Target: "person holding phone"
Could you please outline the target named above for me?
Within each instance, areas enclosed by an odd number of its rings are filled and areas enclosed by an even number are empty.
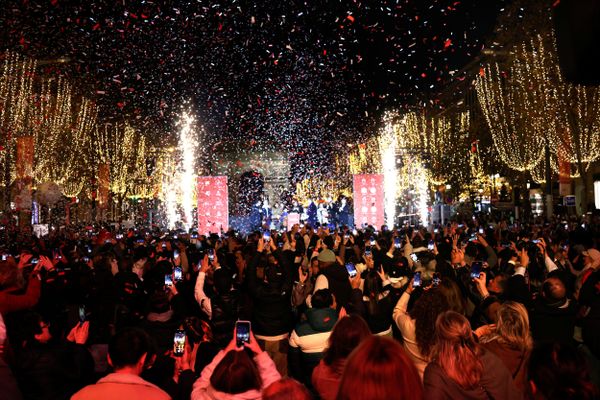
[[[191,400],[227,399],[234,400],[258,400],[262,398],[262,390],[282,378],[273,361],[266,352],[262,350],[251,329],[251,324],[247,321],[238,321],[234,334],[227,347],[216,355],[211,363],[204,368],[200,376],[193,386]]]
[[[0,261],[0,313],[6,316],[6,313],[29,309],[35,306],[39,300],[41,293],[42,270],[48,272],[55,269],[49,258],[42,255],[34,265],[31,261],[37,260],[30,254],[22,254],[17,265],[12,257],[8,257],[6,261]],[[18,278],[18,272],[27,267],[32,267],[33,269],[28,278],[26,291],[22,294],[17,294],[21,289]]]
[[[423,291],[420,296],[414,303],[412,309],[408,312],[408,304],[411,296],[417,286],[414,282],[420,281],[420,276],[417,272],[409,283],[406,289],[398,301],[393,311],[393,318],[403,337],[403,345],[409,356],[414,362],[421,377],[422,377],[426,367],[431,359],[431,353],[435,337],[435,321],[438,315],[450,309],[450,304],[442,292],[436,289],[428,290]]]
[[[110,399],[114,400],[125,399],[166,400],[172,399],[164,390],[145,380],[140,376],[150,362],[152,355],[152,349],[151,338],[142,330],[135,328],[128,328],[117,333],[110,341],[108,351],[108,362],[113,368],[114,372],[100,379],[96,384],[88,385],[73,395],[72,400],[98,400]]]
[[[274,361],[279,372],[283,375],[287,375],[288,362],[287,357],[287,352],[289,332],[292,322],[291,298],[292,284],[292,275],[288,260],[272,240],[267,243],[260,237],[257,246],[257,252],[248,265],[247,274],[247,280],[249,293],[254,302],[251,319],[254,333],[261,344]],[[257,274],[257,269],[259,265],[264,267],[264,276],[260,280]],[[271,253],[266,253],[267,245],[270,249]]]

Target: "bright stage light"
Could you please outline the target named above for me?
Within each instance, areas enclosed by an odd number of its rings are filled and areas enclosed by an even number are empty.
[[[385,219],[388,227],[393,228],[395,224],[397,189],[397,174],[396,145],[397,141],[393,122],[388,121],[382,134],[379,140],[379,145],[381,156],[381,162],[384,178],[385,210]]]
[[[180,165],[179,169],[180,173],[181,205],[183,214],[183,224],[187,231],[191,228],[193,221],[193,212],[195,200],[195,196],[196,176],[195,171],[196,151],[198,144],[197,135],[194,128],[195,118],[186,112],[182,116],[178,124],[180,126],[179,137],[179,144],[178,149],[180,153]]]

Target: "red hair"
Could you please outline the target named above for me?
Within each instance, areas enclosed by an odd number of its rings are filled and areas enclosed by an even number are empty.
[[[462,387],[468,389],[475,387],[480,381],[483,371],[483,365],[480,358],[483,351],[479,344],[475,341],[469,321],[463,315],[453,311],[446,311],[438,316],[436,323],[436,341],[433,351],[435,360],[449,377]]]
[[[337,400],[357,399],[366,400],[375,400],[393,398],[399,398],[405,400],[423,400],[423,388],[419,373],[401,345],[392,339],[376,336],[372,336],[364,341],[353,351],[349,357],[343,373]]]

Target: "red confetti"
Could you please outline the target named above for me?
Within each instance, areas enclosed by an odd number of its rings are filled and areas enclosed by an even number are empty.
[[[448,48],[449,47],[452,45],[452,41],[449,39],[447,39],[444,43],[444,49]]]
[[[93,32],[94,31],[98,30],[101,26],[100,23],[98,23],[96,24],[92,27]]]
[[[354,23],[355,19],[352,15],[348,15],[347,18],[350,22]]]

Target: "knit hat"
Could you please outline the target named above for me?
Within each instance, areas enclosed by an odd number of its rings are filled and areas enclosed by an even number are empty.
[[[327,249],[323,249],[320,253],[317,258],[319,262],[335,262],[336,258],[335,253],[331,250]]]

